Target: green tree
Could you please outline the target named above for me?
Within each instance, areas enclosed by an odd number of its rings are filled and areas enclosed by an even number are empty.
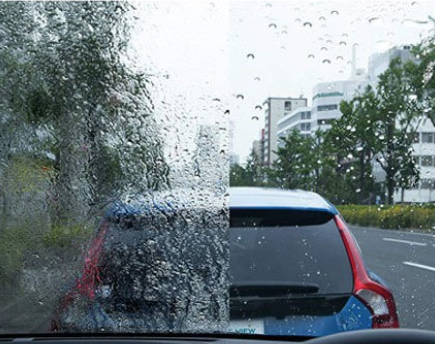
[[[392,60],[389,67],[379,78],[379,82],[376,89],[376,96],[372,104],[376,110],[371,120],[372,129],[377,139],[373,147],[376,152],[375,158],[385,173],[385,181],[387,193],[387,204],[393,204],[393,195],[396,187],[408,187],[418,181],[419,175],[412,154],[413,150],[412,145],[421,115],[419,107],[413,96],[416,92],[412,80],[413,76],[409,71],[410,63],[403,65],[399,59]]]
[[[3,25],[7,33],[8,42],[0,50],[0,59],[2,63],[2,101],[15,117],[19,117],[36,131],[45,132],[50,144],[49,150],[53,153],[53,172],[50,208],[53,222],[62,222],[72,218],[71,211],[86,203],[83,212],[102,201],[101,197],[121,192],[114,187],[156,189],[167,182],[168,169],[163,159],[161,143],[156,133],[156,126],[151,117],[152,109],[145,76],[135,70],[124,58],[128,50],[131,4],[124,2],[63,2],[19,3],[2,3],[0,7],[4,18]],[[123,184],[105,183],[108,175],[118,175],[122,175]],[[121,169],[115,173],[107,174],[107,168]]]
[[[340,179],[345,182],[346,190],[341,189],[342,194],[345,202],[360,203],[368,203],[372,202],[375,194],[374,185],[374,179],[372,173],[372,163],[374,154],[376,153],[374,148],[377,137],[371,127],[372,123],[372,117],[376,110],[375,105],[375,94],[372,88],[368,87],[363,94],[356,97],[350,101],[342,101],[340,104],[341,117],[333,123],[331,130],[327,133],[327,140],[330,144],[336,156],[337,172],[342,178]]]
[[[267,171],[268,183],[272,186],[289,189],[311,189],[312,184],[310,179],[313,168],[312,164],[314,159],[311,147],[314,143],[313,137],[304,137],[299,130],[295,129],[289,133],[287,137],[281,138],[282,145],[278,149],[277,153],[278,157]]]
[[[260,157],[256,154],[254,150],[252,150],[248,157],[246,161],[246,167],[236,164],[230,167],[230,186],[264,186],[264,169],[261,163]]]

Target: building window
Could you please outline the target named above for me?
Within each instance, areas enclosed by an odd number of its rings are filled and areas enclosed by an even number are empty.
[[[292,102],[290,101],[285,101],[284,105],[285,111],[292,111]]]
[[[307,131],[311,130],[311,123],[301,123],[300,128],[301,131]]]
[[[336,110],[338,109],[338,105],[336,104],[331,104],[329,105],[321,105],[317,106],[317,111],[329,111]]]
[[[329,125],[333,123],[335,119],[320,119],[322,120],[318,120],[317,123],[319,125]]]
[[[422,156],[421,159],[421,166],[433,166],[433,156]]]
[[[421,188],[426,189],[433,189],[434,185],[434,179],[422,179],[421,182]]]
[[[307,112],[301,112],[301,120],[311,119],[311,112],[309,111],[305,111]]]
[[[434,133],[422,133],[422,143],[434,143]]]

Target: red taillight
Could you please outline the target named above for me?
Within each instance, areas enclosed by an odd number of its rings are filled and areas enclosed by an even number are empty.
[[[85,264],[81,278],[77,282],[77,288],[81,294],[87,295],[92,300],[94,297],[98,282],[100,282],[100,277],[98,264],[99,264],[100,257],[104,242],[105,236],[107,231],[108,223],[104,222],[102,225],[102,229],[95,238],[92,242],[86,256],[85,260]]]
[[[372,314],[372,328],[395,328],[399,327],[399,323],[394,299],[390,291],[382,285],[374,281],[369,277],[360,254],[356,243],[346,225],[340,216],[336,216],[335,221],[345,245],[349,258],[353,273],[354,281],[354,285],[353,294],[365,304],[370,310]]]

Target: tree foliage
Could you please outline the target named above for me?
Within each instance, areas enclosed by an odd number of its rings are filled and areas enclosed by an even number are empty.
[[[0,48],[1,76],[0,86],[3,124],[14,123],[19,137],[25,129],[33,134],[33,141],[28,140],[24,145],[27,150],[44,151],[52,162],[52,185],[48,198],[53,222],[61,222],[78,216],[104,204],[105,200],[127,190],[138,189],[142,192],[162,187],[167,181],[168,168],[164,162],[161,144],[155,123],[151,116],[153,109],[148,90],[149,86],[145,75],[137,71],[132,63],[126,58],[129,47],[129,35],[132,6],[127,2],[8,2],[1,4],[0,9],[3,42]]]

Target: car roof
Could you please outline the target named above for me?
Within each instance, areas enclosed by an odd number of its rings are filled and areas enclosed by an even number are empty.
[[[298,190],[288,190],[272,188],[256,187],[229,187],[229,207],[251,209],[256,208],[261,209],[284,209],[320,211],[328,212],[332,214],[338,214],[337,209],[330,203],[318,194],[313,192]],[[167,213],[174,212],[180,209],[188,209],[194,206],[196,202],[191,202],[191,197],[204,197],[203,193],[185,193],[183,198],[178,190],[174,190],[170,193],[162,193],[162,195],[172,195],[176,196],[172,200],[157,197],[157,199],[142,197],[130,200],[129,202],[117,200],[107,211],[106,216],[113,216],[134,215],[155,210],[159,210]],[[210,197],[206,203],[210,206],[218,207],[221,203],[220,198],[216,198]],[[186,194],[188,195],[186,202]]]
[[[288,190],[271,188],[253,187],[231,187],[229,194],[230,194],[229,201],[230,208],[244,208],[281,209],[285,208],[294,210],[321,211],[328,212],[332,214],[338,214],[337,209],[330,203],[317,193],[300,190]]]

